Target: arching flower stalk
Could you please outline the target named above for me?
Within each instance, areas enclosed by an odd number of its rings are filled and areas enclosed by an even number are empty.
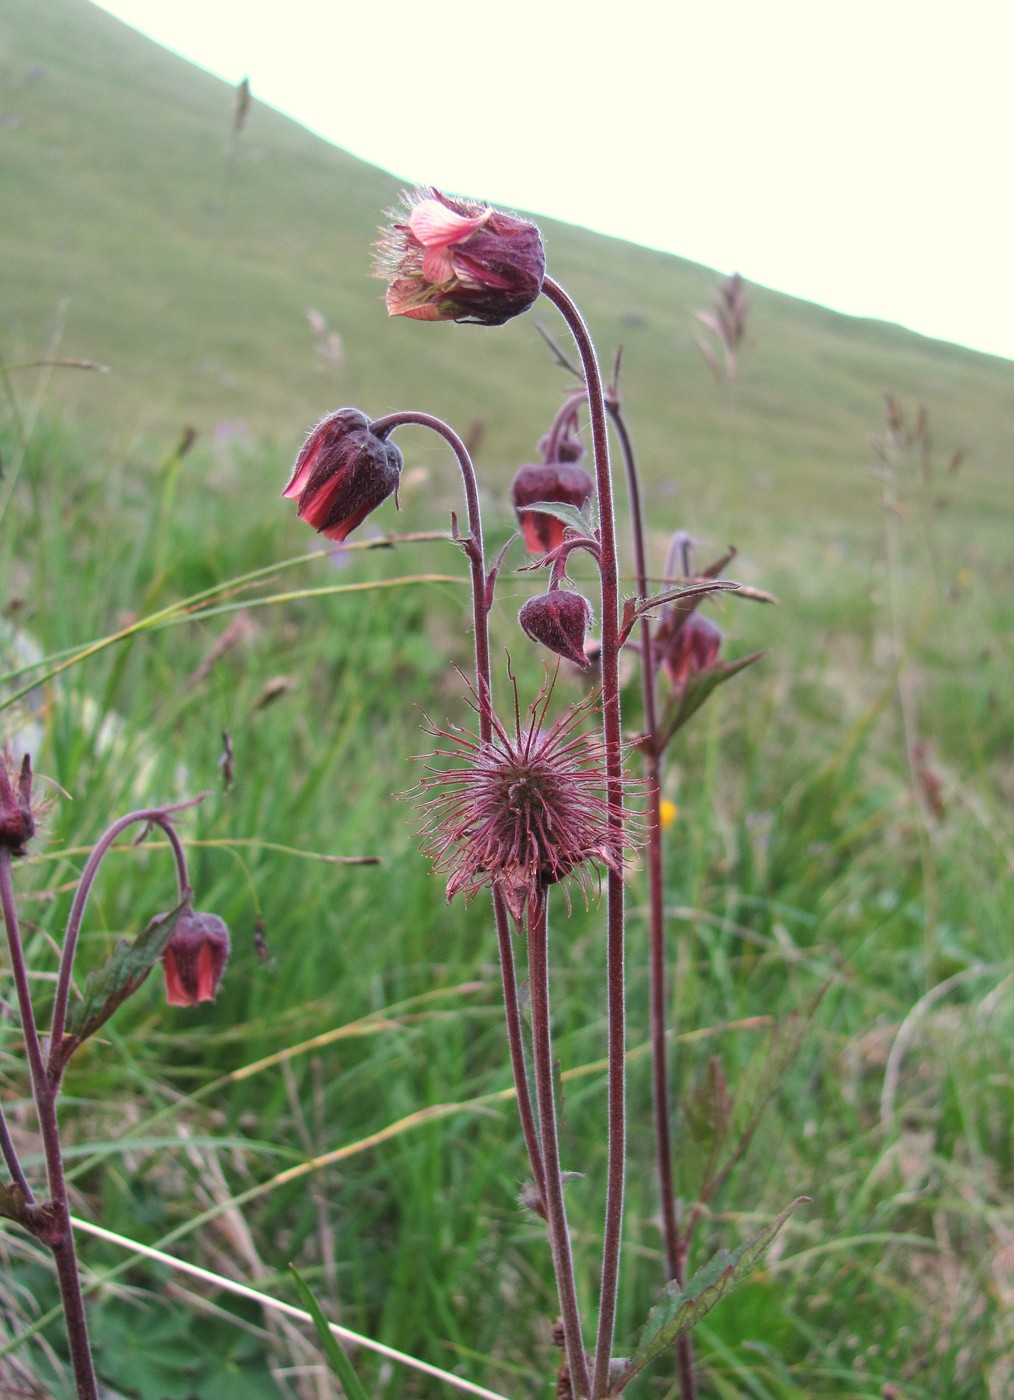
[[[113,822],[94,845],[77,886],[65,930],[48,1037],[40,1035],[11,876],[11,860],[24,855],[35,830],[35,810],[31,802],[32,770],[27,756],[13,781],[8,755],[0,752],[0,908],[45,1165],[46,1195],[36,1194],[22,1166],[10,1132],[0,1109],[0,1153],[11,1179],[9,1186],[0,1185],[0,1215],[13,1220],[52,1252],[60,1292],[78,1400],[97,1400],[99,1389],[92,1356],[73,1233],[57,1110],[58,1097],[67,1063],[82,1043],[102,1028],[119,1006],[139,989],[181,923],[190,918],[190,890],[184,847],[173,825],[173,815],[202,799],[135,811]],[[176,870],[178,901],[176,909],[153,920],[132,942],[121,938],[104,964],[90,975],[82,993],[73,992],[72,971],[86,904],[100,866],[119,835],[132,825],[161,829],[168,841]],[[186,1005],[214,994],[225,958],[220,965],[196,973],[195,994]],[[224,925],[212,915],[196,916],[215,921],[218,940],[229,940]]]

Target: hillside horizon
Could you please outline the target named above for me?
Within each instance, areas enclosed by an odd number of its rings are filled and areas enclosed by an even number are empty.
[[[380,284],[370,277],[371,244],[401,185],[254,98],[244,130],[233,135],[235,90],[84,0],[50,0],[44,27],[31,0],[11,0],[0,64],[8,216],[0,227],[5,329],[0,351],[10,366],[51,354],[106,363],[109,374],[57,372],[46,390],[47,405],[92,419],[116,443],[175,440],[186,425],[211,443],[294,443],[326,410],[350,402],[375,415],[400,406],[428,407],[465,429],[481,418],[488,469],[500,484],[530,455],[567,384],[535,333],[533,320],[558,334],[548,307],[495,332],[387,320]],[[700,264],[542,219],[552,272],[582,305],[607,368],[623,345],[625,398],[649,482],[677,491],[671,477],[705,484],[694,500],[732,531],[759,509],[806,519],[815,505],[842,521],[854,512],[855,469],[869,461],[868,438],[882,425],[884,395],[928,405],[941,442],[967,447],[983,504],[999,497],[1014,432],[1014,376],[1007,361],[922,337],[889,323],[856,319],[754,285],[739,383],[720,393],[694,342],[694,311],[712,303],[716,276]],[[30,374],[15,375],[18,391],[35,392]],[[744,470],[759,497],[742,492]]]

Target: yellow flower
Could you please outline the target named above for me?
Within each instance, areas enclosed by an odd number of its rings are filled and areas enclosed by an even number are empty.
[[[678,816],[678,808],[676,804],[667,799],[663,798],[659,804],[659,820],[661,828],[665,830],[675,821]]]

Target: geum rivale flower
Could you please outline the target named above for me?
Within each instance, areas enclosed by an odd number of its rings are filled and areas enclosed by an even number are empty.
[[[564,539],[565,523],[557,517],[530,509],[531,505],[540,502],[550,502],[571,505],[581,512],[593,495],[594,484],[589,474],[575,462],[559,461],[539,465],[533,464],[522,466],[513,477],[510,493],[526,548],[532,554],[548,553],[558,548]]]
[[[422,846],[438,873],[447,875],[447,902],[460,892],[469,898],[487,885],[499,891],[514,919],[521,924],[528,908],[552,885],[573,877],[587,899],[588,883],[598,865],[621,874],[624,850],[638,845],[642,820],[622,806],[611,823],[605,771],[605,745],[600,733],[582,729],[591,702],[570,707],[551,726],[544,723],[552,686],[547,686],[529,709],[523,722],[515,693],[515,725],[512,733],[491,713],[492,737],[488,742],[469,730],[450,732],[432,727],[427,731],[450,745],[425,756],[459,760],[459,767],[443,770],[432,767],[410,795],[418,799],[423,813]]]
[[[519,614],[519,623],[528,637],[584,670],[592,664],[585,650],[585,633],[593,618],[590,603],[580,594],[556,588],[545,594],[532,597],[522,607]]]
[[[309,434],[297,458],[290,480],[281,495],[296,500],[298,517],[328,539],[340,542],[398,488],[403,461],[399,448],[373,432],[369,418],[356,408],[341,408],[326,416]]]
[[[18,773],[10,752],[7,748],[0,750],[0,846],[7,848],[15,858],[27,854],[27,844],[35,833],[35,814],[31,803],[32,773],[30,758],[25,754]]]
[[[187,1007],[214,1000],[219,988],[230,953],[230,940],[227,926],[219,916],[204,912],[188,912],[180,917],[162,954],[168,1004]]]
[[[376,275],[389,282],[385,301],[390,315],[422,320],[448,320],[498,326],[529,309],[541,292],[545,271],[545,255],[539,230],[529,221],[482,204],[450,198],[433,189],[423,189],[402,195],[408,218],[393,210],[390,225],[381,230],[375,266]]]

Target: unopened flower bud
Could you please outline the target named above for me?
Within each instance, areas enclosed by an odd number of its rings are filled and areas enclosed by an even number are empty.
[[[215,999],[229,957],[230,941],[228,930],[222,919],[211,913],[191,912],[181,916],[162,954],[168,1004],[176,1006],[192,1006]]]
[[[661,663],[674,687],[682,691],[689,678],[714,666],[721,646],[722,634],[719,628],[706,617],[694,611],[670,636],[666,636],[664,628],[660,629],[657,638]]]
[[[545,256],[539,231],[532,222],[482,204],[448,197],[429,188],[402,195],[409,217],[392,215],[392,224],[381,232],[375,274],[389,281],[386,302],[389,314],[424,320],[448,320],[498,326],[529,309],[540,294],[545,271]]]
[[[557,588],[546,594],[530,598],[522,607],[519,616],[520,626],[530,638],[583,669],[592,664],[585,651],[585,633],[592,620],[592,611],[589,603],[582,595]]]
[[[389,496],[397,490],[403,462],[401,453],[395,445],[372,432],[370,420],[355,408],[343,408],[328,415],[310,433],[299,454],[290,480],[282,494],[285,498],[296,499],[299,518],[329,539],[340,542]]]
[[[583,457],[585,449],[580,437],[576,432],[568,431],[559,436],[554,443],[549,433],[539,440],[539,449],[548,458],[551,451],[553,460],[559,463],[575,463]]]
[[[547,553],[562,544],[565,527],[563,522],[550,515],[525,509],[529,505],[540,501],[566,503],[582,510],[593,494],[594,484],[588,473],[575,463],[556,462],[539,465],[527,465],[520,468],[511,484],[511,497],[528,552],[535,554]]]
[[[35,833],[35,822],[31,804],[32,771],[29,755],[24,756],[15,784],[12,780],[13,762],[8,752],[0,750],[0,846],[6,847],[14,857],[26,855],[27,843]]]

